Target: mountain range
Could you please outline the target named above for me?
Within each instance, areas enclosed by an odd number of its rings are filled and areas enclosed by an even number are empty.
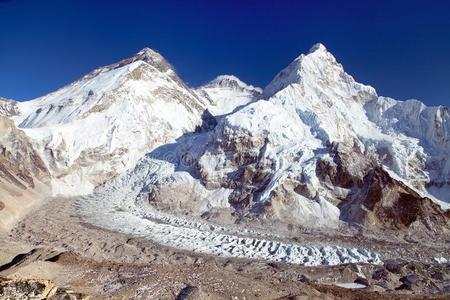
[[[444,106],[428,107],[416,99],[401,101],[378,95],[373,87],[357,82],[322,44],[317,44],[281,70],[265,88],[255,87],[232,75],[221,75],[200,87],[189,87],[176,73],[173,67],[159,53],[147,48],[122,61],[96,69],[76,81],[42,97],[24,102],[0,98],[0,252],[0,261],[11,253],[18,254],[8,263],[0,266],[0,272],[49,275],[55,273],[69,282],[98,282],[98,295],[115,298],[115,290],[132,295],[165,295],[165,291],[136,289],[134,278],[144,278],[142,264],[148,264],[159,273],[174,266],[179,278],[205,276],[199,286],[207,286],[212,300],[218,297],[216,285],[208,286],[210,278],[233,283],[227,294],[245,293],[233,286],[246,278],[240,273],[253,274],[252,285],[281,278],[289,281],[300,276],[294,287],[317,288],[328,295],[329,284],[349,280],[343,287],[363,287],[388,293],[399,290],[411,290],[422,293],[448,293],[448,264],[450,256],[450,109]],[[115,271],[113,276],[101,268],[113,269],[125,262],[132,271]],[[61,273],[58,268],[91,270],[75,276],[70,272]],[[283,291],[288,284],[277,282],[262,287],[268,291],[279,284]],[[175,286],[171,280],[156,285],[152,278],[148,286]],[[316,279],[313,285],[303,276],[305,272]],[[106,275],[87,278],[91,271]],[[243,265],[235,258],[256,262]],[[230,274],[229,265],[239,264]],[[188,264],[188,272],[181,271]]]
[[[0,112],[2,120],[2,182],[5,194],[17,195],[30,192],[38,186],[47,186],[48,195],[73,196],[91,194],[95,188],[122,173],[132,173],[144,155],[169,162],[172,169],[166,179],[147,189],[155,204],[180,210],[190,209],[192,214],[199,216],[214,210],[231,212],[235,218],[258,218],[263,216],[306,226],[338,226],[340,222],[355,223],[377,227],[403,227],[429,219],[440,226],[445,224],[450,201],[450,115],[448,107],[428,107],[416,100],[399,101],[378,95],[374,88],[356,82],[322,44],[317,44],[305,55],[301,55],[284,69],[263,89],[248,85],[232,75],[223,75],[198,88],[189,88],[178,76],[171,65],[158,52],[145,48],[130,58],[95,70],[73,83],[40,98],[24,102],[0,99]],[[8,201],[0,213],[19,216],[21,207]],[[197,209],[192,209],[191,198],[197,198]],[[188,198],[183,192],[195,185]],[[408,217],[403,216],[405,209],[412,209]]]

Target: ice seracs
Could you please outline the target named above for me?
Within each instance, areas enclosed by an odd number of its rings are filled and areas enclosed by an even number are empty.
[[[297,243],[284,242],[272,239],[264,234],[249,230],[244,231],[164,213],[154,209],[148,205],[147,197],[141,197],[142,190],[148,185],[163,181],[165,176],[170,176],[171,165],[164,161],[146,157],[129,173],[118,176],[99,188],[91,195],[78,199],[77,210],[84,221],[101,227],[150,240],[162,245],[179,249],[217,256],[264,260],[276,262],[283,262],[308,266],[333,265],[358,262],[363,263],[380,264],[381,260],[379,254],[360,248],[350,248],[335,246],[302,245]]]

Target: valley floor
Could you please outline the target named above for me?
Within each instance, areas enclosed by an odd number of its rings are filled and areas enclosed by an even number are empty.
[[[256,259],[243,259],[236,257],[219,257],[161,246],[145,238],[103,229],[84,222],[78,214],[75,199],[51,199],[43,206],[32,212],[7,235],[0,236],[0,298],[10,293],[20,293],[20,288],[24,288],[24,280],[29,283],[32,279],[52,285],[55,297],[68,294],[81,299],[90,295],[94,299],[292,299],[309,299],[313,298],[324,299],[423,299],[427,296],[445,299],[450,294],[450,265],[427,261],[426,257],[447,250],[435,245],[428,248],[413,242],[404,244],[381,242],[362,236],[355,238],[332,238],[328,235],[299,234],[299,240],[315,243],[331,242],[358,247],[362,242],[379,253],[385,264],[350,263],[333,266],[308,266]],[[365,286],[365,289],[348,289]],[[424,258],[421,263],[416,260]]]

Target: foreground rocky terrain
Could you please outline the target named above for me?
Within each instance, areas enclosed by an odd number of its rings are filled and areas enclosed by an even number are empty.
[[[46,284],[55,287],[63,293],[69,293],[81,299],[89,295],[94,299],[174,299],[183,295],[190,299],[287,299],[296,296],[300,299],[356,299],[425,299],[426,295],[435,299],[445,299],[448,294],[450,275],[449,264],[440,264],[435,261],[421,262],[433,251],[443,251],[437,247],[428,247],[412,242],[377,240],[363,234],[352,237],[343,238],[338,243],[368,245],[385,254],[381,264],[349,263],[332,266],[304,266],[289,263],[219,257],[161,246],[146,239],[106,230],[84,223],[76,214],[72,199],[58,199],[57,204],[49,202],[33,212],[7,236],[2,236],[1,276],[8,278],[4,284],[11,284],[27,280],[49,280]],[[316,243],[338,242],[335,238],[325,232],[312,232],[299,235],[299,239]]]
[[[447,107],[427,107],[417,100],[399,101],[377,95],[374,88],[356,82],[320,43],[283,69],[265,89],[250,86],[231,75],[222,75],[201,87],[190,89],[161,55],[146,48],[130,58],[95,70],[75,82],[41,98],[25,102],[0,99],[0,298],[12,299],[32,297],[54,299],[262,299],[404,299],[447,298],[450,293],[450,115]]]

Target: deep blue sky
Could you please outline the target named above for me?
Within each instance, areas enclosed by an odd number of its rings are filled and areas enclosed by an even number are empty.
[[[301,53],[307,51],[315,42],[322,42],[358,81],[373,85],[380,94],[402,99],[417,98],[431,105],[450,105],[450,6],[449,1],[344,1],[287,1],[232,1],[130,1],[54,1],[0,0],[0,95],[19,100],[29,99],[43,95],[73,81],[96,67],[114,62],[127,57],[147,46],[161,52],[174,66],[181,77],[189,84],[195,86],[206,82],[219,74],[234,74],[249,83],[264,87],[275,74]]]

